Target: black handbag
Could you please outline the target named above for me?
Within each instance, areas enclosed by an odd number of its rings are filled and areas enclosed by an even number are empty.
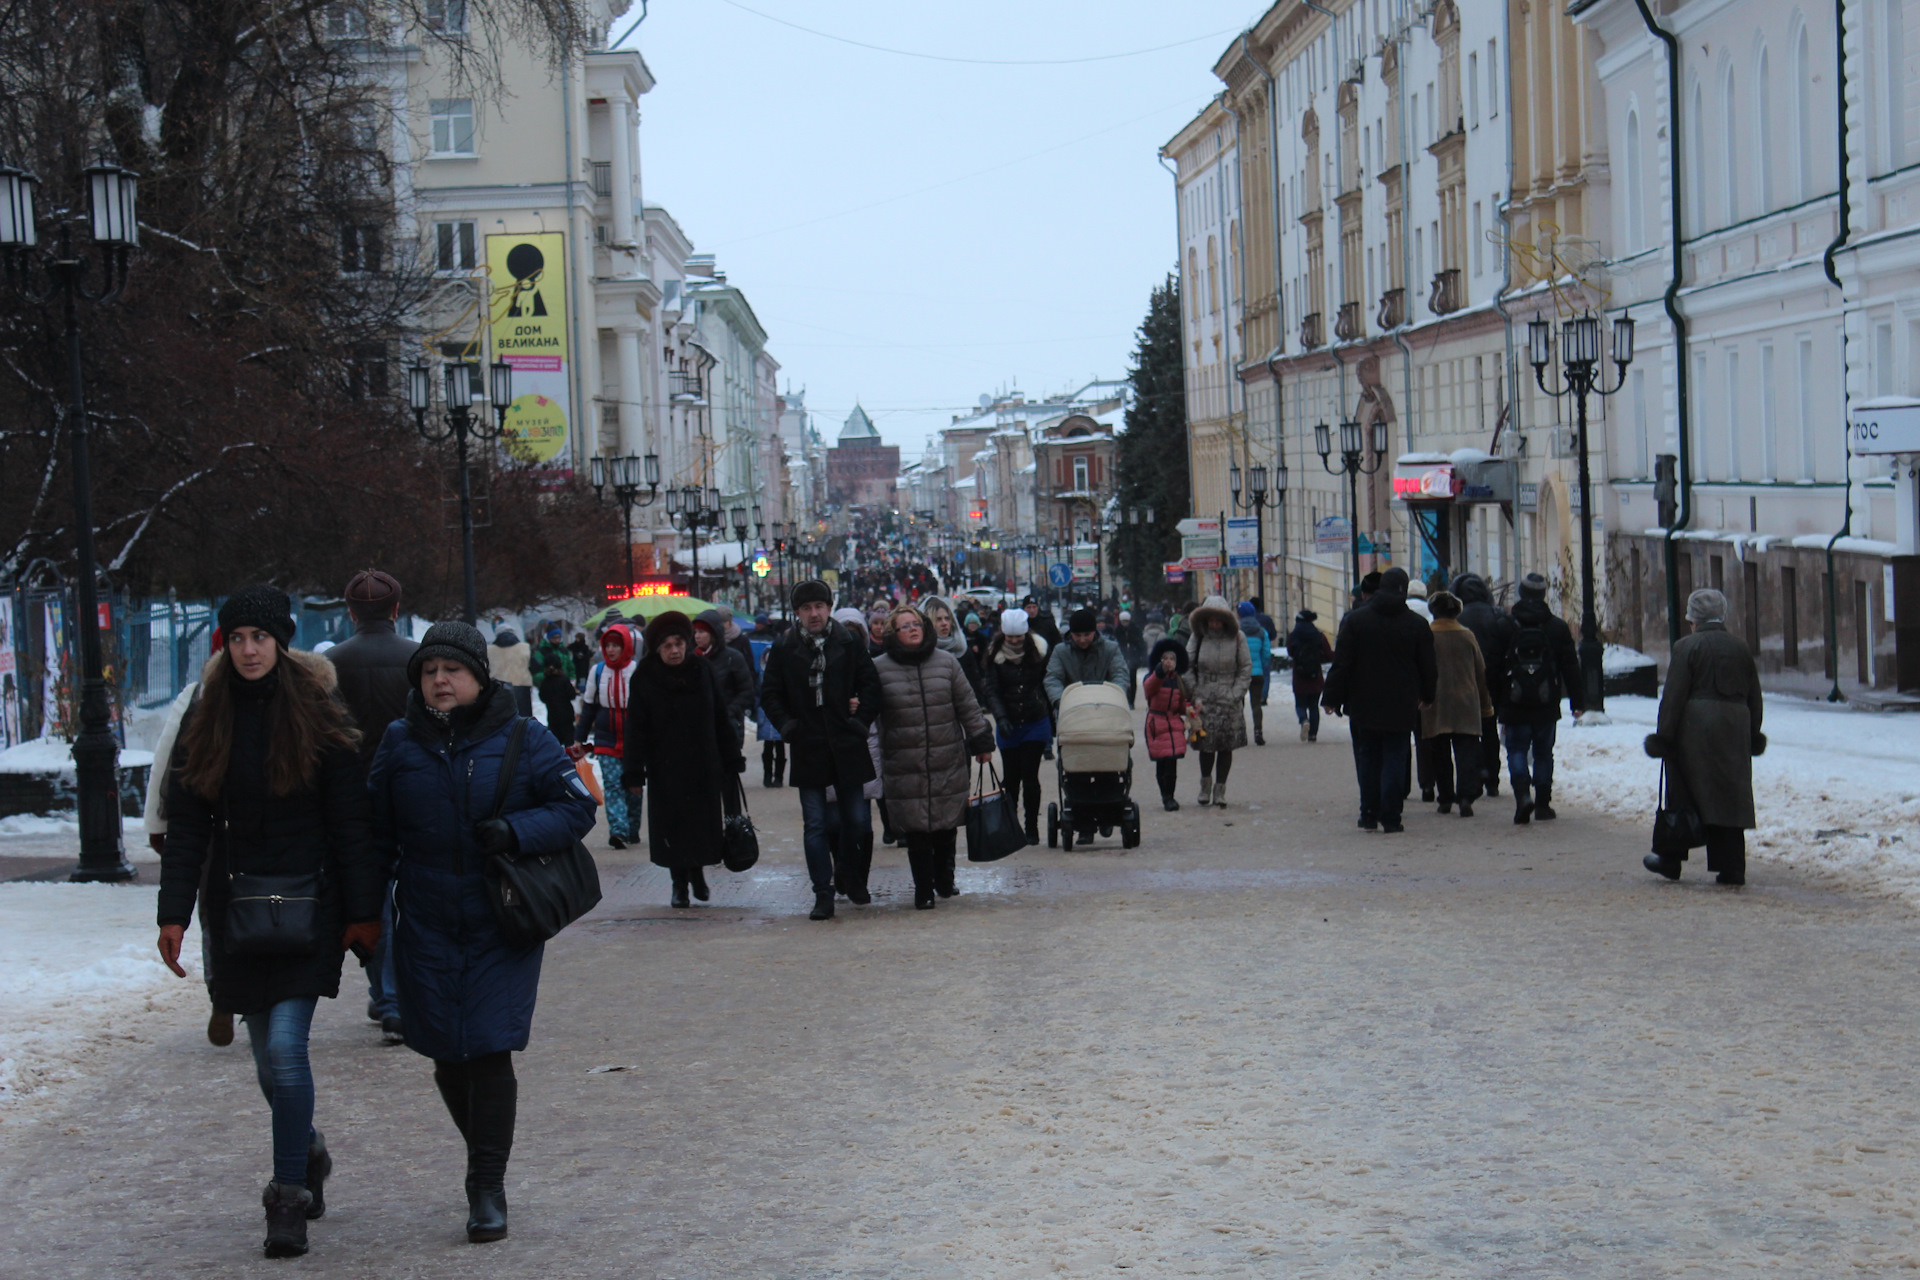
[[[1684,858],[1691,849],[1704,846],[1706,842],[1704,827],[1696,810],[1691,807],[1672,807],[1667,802],[1667,766],[1663,763],[1661,773],[1659,799],[1657,807],[1650,851],[1659,856]]]
[[[990,764],[982,764],[976,771],[976,788],[970,799],[966,819],[967,859],[972,862],[988,862],[1001,859],[1027,846],[1028,842],[997,774]],[[992,790],[985,788],[985,777],[991,776]]]
[[[223,802],[222,820],[228,873],[228,897],[225,914],[225,946],[229,954],[245,956],[295,956],[312,954],[319,942],[319,908],[325,885],[323,871],[292,875],[259,875],[234,870],[237,848]]]
[[[723,863],[730,872],[743,873],[756,865],[759,859],[759,848],[756,830],[747,809],[744,787],[738,777],[734,775],[739,811],[726,816],[723,831]]]
[[[494,855],[486,879],[497,923],[510,943],[527,947],[548,940],[599,904],[602,894],[597,866],[584,844],[576,839],[566,851],[552,854]],[[501,761],[491,818],[501,817],[529,720],[517,717]]]

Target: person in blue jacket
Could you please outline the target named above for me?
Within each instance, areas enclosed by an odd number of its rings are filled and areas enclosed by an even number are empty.
[[[1251,684],[1249,688],[1255,745],[1264,745],[1264,709],[1267,704],[1270,684],[1272,633],[1262,621],[1257,608],[1251,601],[1242,601],[1237,608],[1238,625],[1246,639],[1252,664]]]
[[[502,1239],[508,1234],[504,1179],[515,1127],[518,1092],[510,1054],[528,1045],[544,946],[509,944],[496,923],[484,878],[494,855],[562,853],[594,826],[597,809],[567,754],[543,724],[529,720],[499,818],[492,817],[505,750],[518,712],[511,688],[490,678],[486,640],[473,626],[442,621],[431,627],[409,663],[410,690],[405,718],[388,726],[368,777],[376,852],[391,866],[395,885],[393,953],[404,1043],[434,1061],[434,1081],[467,1146],[468,1239],[476,1243]]]

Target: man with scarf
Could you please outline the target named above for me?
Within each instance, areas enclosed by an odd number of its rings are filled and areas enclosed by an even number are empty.
[[[600,771],[610,845],[617,850],[635,842],[640,796],[637,790],[630,794],[623,784],[626,718],[634,666],[634,647],[631,629],[623,622],[607,627],[601,638],[602,661],[593,665],[585,684],[580,715],[568,754],[578,762],[591,750]]]
[[[791,599],[797,624],[768,654],[761,689],[761,708],[790,747],[791,784],[800,791],[806,858],[815,896],[811,920],[832,919],[837,878],[829,830],[838,830],[841,858],[860,859],[871,846],[871,813],[862,787],[875,776],[867,736],[881,709],[881,687],[863,636],[855,637],[831,620],[833,594],[828,584],[814,579],[796,586]],[[853,903],[869,903],[864,865],[838,877]],[[830,786],[836,794],[830,803],[826,792]]]

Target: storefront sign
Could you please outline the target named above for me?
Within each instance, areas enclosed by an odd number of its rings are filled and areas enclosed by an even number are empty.
[[[1225,546],[1227,567],[1231,569],[1258,568],[1259,517],[1231,517],[1226,522]]]
[[[568,307],[564,233],[491,234],[486,238],[491,300],[489,315],[493,354],[513,366],[513,401],[506,412],[501,441],[515,461],[556,472],[554,482],[570,475],[568,444],[570,412]]]
[[[1175,562],[1164,562],[1163,565],[1166,581],[1171,582],[1185,582],[1186,572],[1183,562]]]
[[[664,581],[642,581],[630,585],[622,584],[607,584],[604,589],[605,597],[609,602],[646,597],[686,597],[689,593],[687,588]]]
[[[1920,400],[1909,397],[1879,397],[1851,407],[1849,427],[1851,449],[1855,455],[1878,455],[1920,453]]]
[[[1395,498],[1406,501],[1450,501],[1455,493],[1454,467],[1449,464],[1431,464],[1397,468],[1392,483]]]

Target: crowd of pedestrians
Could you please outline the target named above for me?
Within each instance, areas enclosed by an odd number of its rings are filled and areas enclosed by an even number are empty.
[[[1548,607],[1546,580],[1527,575],[1510,610],[1473,574],[1431,592],[1392,568],[1367,577],[1330,639],[1314,611],[1300,610],[1283,638],[1257,597],[1235,604],[1216,594],[1138,625],[1131,610],[1076,607],[1061,627],[1034,597],[997,611],[939,594],[840,607],[828,582],[805,581],[791,593],[791,623],[760,614],[748,635],[725,608],[658,612],[641,632],[616,618],[589,639],[547,626],[533,646],[502,625],[490,640],[465,622],[436,622],[417,644],[400,636],[401,584],[377,569],[356,575],[344,592],[356,634],[320,656],[294,650],[290,599],[272,587],[247,586],[221,606],[214,657],[171,709],[158,744],[146,826],[162,860],[158,949],[176,974],[187,924],[199,918],[212,1043],[229,1044],[241,1018],[270,1115],[271,1176],[263,1193],[269,1257],[304,1253],[332,1171],[306,1045],[318,999],[338,996],[346,953],[362,962],[380,1035],[431,1060],[434,1085],[466,1147],[467,1238],[484,1243],[507,1235],[506,1173],[520,1108],[512,1055],[528,1045],[544,947],[513,936],[501,917],[501,865],[559,855],[589,833],[602,807],[612,848],[636,844],[643,812],[649,860],[669,872],[671,908],[704,902],[743,808],[748,726],[761,745],[763,787],[797,789],[813,921],[834,919],[837,897],[867,907],[875,837],[904,846],[918,910],[955,895],[959,838],[982,768],[999,756],[1007,805],[1038,843],[1042,763],[1052,756],[1062,698],[1076,684],[1109,684],[1143,698],[1144,741],[1163,809],[1175,812],[1180,760],[1198,754],[1198,805],[1224,807],[1236,753],[1265,741],[1264,710],[1279,651],[1285,651],[1301,741],[1318,742],[1322,709],[1348,722],[1362,830],[1401,833],[1411,795],[1465,819],[1500,790],[1503,748],[1515,824],[1553,820],[1554,740],[1564,704],[1585,711],[1571,631]],[[1750,759],[1764,749],[1758,676],[1747,648],[1724,630],[1725,596],[1695,591],[1647,750],[1667,767],[1667,806],[1692,813],[1710,870],[1724,885],[1744,883],[1744,832],[1755,824]],[[1678,879],[1686,852],[1648,855],[1648,870]]]

